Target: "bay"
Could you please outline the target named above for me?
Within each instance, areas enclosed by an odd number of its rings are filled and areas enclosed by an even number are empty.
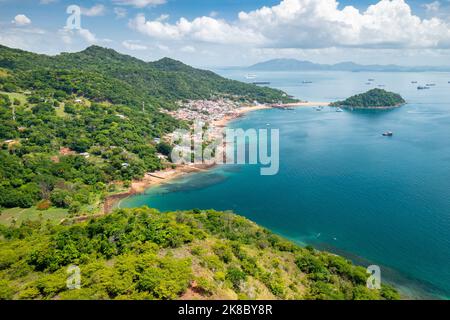
[[[280,130],[280,172],[274,176],[261,176],[258,165],[223,165],[206,172],[189,175],[149,190],[143,194],[123,200],[120,207],[136,207],[145,205],[165,211],[199,208],[204,209],[230,210],[300,244],[307,244],[345,256],[361,265],[380,264],[385,281],[393,282],[406,296],[417,298],[450,298],[450,83],[450,75],[446,73],[419,73],[271,72],[255,73],[258,81],[270,81],[270,86],[281,89],[298,98],[311,101],[336,101],[377,86],[400,94],[409,102],[403,108],[386,111],[347,111],[339,113],[329,107],[319,112],[312,108],[297,108],[293,110],[263,110],[252,112],[230,124],[234,128],[276,128]],[[244,70],[214,70],[223,76],[246,82]],[[429,90],[417,90],[417,85],[435,83]],[[381,132],[394,131],[394,138],[382,137]],[[369,86],[368,79],[376,79]]]

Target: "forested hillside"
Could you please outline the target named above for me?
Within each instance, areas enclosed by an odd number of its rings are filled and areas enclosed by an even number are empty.
[[[36,101],[36,103],[22,103],[17,99],[12,101],[9,95],[0,94],[0,207],[10,208],[17,207],[28,208],[36,204],[44,211],[51,206],[68,209],[74,214],[78,213],[82,207],[95,202],[108,190],[107,185],[113,181],[127,181],[144,176],[145,172],[161,169],[163,165],[157,155],[158,144],[154,143],[152,139],[177,128],[177,122],[168,116],[160,113],[155,114],[145,113],[124,105],[112,105],[86,102],[82,103],[47,101]]]
[[[227,213],[195,210],[184,212],[160,213],[151,209],[121,210],[107,216],[80,224],[61,226],[51,226],[42,221],[24,224],[19,227],[0,227],[0,299],[330,299],[398,299],[397,291],[384,284],[381,290],[371,290],[366,287],[367,274],[364,268],[354,266],[343,258],[308,248],[301,248],[277,236],[242,217]],[[80,269],[81,289],[69,290],[66,285],[68,265],[77,265]]]
[[[120,54],[113,50],[96,46],[92,46],[81,52],[75,53],[65,53],[52,57],[40,55],[0,46],[0,68],[13,71],[14,75],[3,82],[7,89],[13,89],[17,88],[37,90],[41,96],[58,97],[64,98],[72,94],[83,96],[97,102],[107,101],[112,103],[140,107],[142,102],[146,102],[150,107],[155,106],[170,107],[175,100],[186,99],[209,99],[220,96],[225,96],[241,100],[265,102],[289,101],[288,97],[281,91],[257,86],[226,79],[211,72],[192,68],[180,62],[167,58],[148,63],[129,56]]]
[[[55,56],[46,56],[0,46],[0,209],[17,207],[28,208],[37,205],[38,210],[46,210],[50,207],[67,209],[76,214],[94,203],[98,203],[114,181],[129,181],[143,176],[145,172],[153,171],[163,168],[164,164],[157,154],[158,150],[167,155],[171,148],[160,142],[160,138],[185,124],[160,111],[161,108],[169,109],[177,107],[177,102],[186,99],[211,99],[219,97],[235,100],[269,102],[285,99],[285,94],[280,91],[228,80],[208,71],[199,70],[167,58],[148,63],[95,45],[77,53],[65,53]]]

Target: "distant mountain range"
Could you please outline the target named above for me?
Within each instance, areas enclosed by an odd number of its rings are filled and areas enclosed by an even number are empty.
[[[340,71],[361,72],[365,71],[374,72],[423,72],[427,71],[444,72],[450,72],[450,66],[409,66],[387,65],[361,65],[351,62],[344,62],[336,64],[319,64],[308,61],[304,61],[293,59],[275,59],[255,64],[246,68],[247,70],[256,71]]]

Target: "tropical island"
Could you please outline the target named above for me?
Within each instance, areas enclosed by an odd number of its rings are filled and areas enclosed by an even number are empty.
[[[146,62],[95,45],[81,52],[48,56],[0,46],[0,299],[321,299],[395,299],[399,297],[395,289],[385,284],[380,290],[369,290],[366,286],[367,274],[364,268],[354,266],[346,259],[310,248],[303,248],[281,238],[245,219],[231,213],[196,210],[163,214],[148,208],[109,211],[103,209],[109,196],[129,190],[133,183],[154,172],[174,169],[169,156],[172,147],[165,137],[177,128],[189,128],[193,120],[200,116],[207,122],[238,114],[255,104],[291,103],[295,101],[282,91],[225,79],[209,71],[200,70],[167,58],[154,62]],[[83,283],[80,290],[67,290],[67,267],[75,265],[83,269]]]
[[[406,101],[398,94],[381,89],[376,88],[366,92],[362,94],[355,95],[343,101],[338,101],[331,104],[331,106],[342,107],[360,108],[367,109],[386,109],[398,107],[406,103]]]

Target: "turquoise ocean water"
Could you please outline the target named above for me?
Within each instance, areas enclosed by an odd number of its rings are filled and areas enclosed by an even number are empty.
[[[126,199],[120,205],[124,207],[150,206],[163,211],[198,208],[204,209],[231,210],[252,220],[277,233],[301,244],[308,244],[345,256],[362,265],[377,264],[381,266],[383,279],[394,283],[406,295],[417,298],[450,298],[450,82],[450,75],[442,73],[374,73],[311,72],[307,73],[256,73],[258,81],[270,81],[272,87],[279,88],[298,98],[313,101],[333,101],[379,86],[402,94],[409,103],[404,107],[389,111],[346,111],[339,114],[329,107],[320,112],[312,108],[299,108],[290,111],[272,110],[255,111],[229,125],[238,128],[276,128],[280,130],[280,172],[274,176],[260,176],[260,166],[250,165],[237,166],[224,165],[207,172],[189,175],[167,184],[148,190],[145,194]],[[215,70],[228,78],[245,81],[245,71]],[[416,90],[418,84],[436,83],[430,90]],[[380,134],[386,130],[394,131],[394,137],[386,138]],[[376,79],[372,85],[366,85],[368,78]],[[312,84],[301,84],[310,80]]]

